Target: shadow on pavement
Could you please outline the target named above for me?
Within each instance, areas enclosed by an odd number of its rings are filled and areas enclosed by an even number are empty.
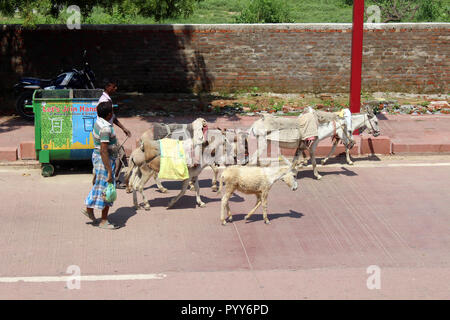
[[[182,181],[176,181],[164,180],[163,179],[162,184],[165,188],[169,190],[180,191],[182,186]],[[212,179],[201,179],[203,180],[199,180],[199,185],[200,189],[205,188],[211,188],[212,184],[211,183]],[[158,190],[156,185],[154,182],[153,184],[149,186],[144,188],[144,190],[155,188]],[[188,189],[187,193],[190,190]]]
[[[289,213],[272,213],[268,212],[268,218],[270,221],[286,217],[294,218],[298,219],[303,217],[305,215],[294,210],[290,210]],[[256,211],[250,218],[247,222],[247,223],[251,223],[259,221],[263,221],[263,216],[262,212]],[[233,222],[239,221],[242,221],[246,215],[247,214],[237,214],[233,215]],[[261,209],[259,208],[259,210],[263,210]]]
[[[108,215],[108,220],[112,223],[116,225],[118,225],[122,227],[126,226],[126,222],[133,216],[137,214],[136,210],[132,207],[121,207],[116,210]],[[110,211],[111,212],[113,208],[111,208]]]
[[[69,160],[65,161],[51,161],[52,165],[54,165],[55,169],[54,175],[61,175],[82,174],[91,173],[92,175],[92,164],[91,160]]]
[[[195,195],[187,195],[187,193],[177,201],[172,208],[167,210],[186,209],[193,209],[198,208],[196,201]],[[150,199],[149,202],[151,207],[162,207],[167,208],[170,201],[178,194],[174,194],[169,197],[162,198]],[[220,201],[220,198],[211,198],[201,195],[201,200],[207,205],[209,203],[216,202]]]
[[[30,121],[23,120],[23,119],[17,116],[0,123],[0,134],[12,131],[17,130],[25,126],[34,126],[34,122]]]
[[[318,158],[317,156],[316,161],[318,165],[318,168],[323,167],[325,167],[330,164],[340,164],[347,165],[345,153],[343,152],[334,157],[329,158],[324,166],[321,165],[321,160],[325,158],[323,157]],[[368,155],[364,156],[360,156],[356,157],[351,156],[351,159],[354,163],[366,161],[381,161],[381,159],[376,155]],[[311,161],[309,159],[308,161],[308,165],[311,165]]]
[[[345,167],[341,167],[341,171],[321,171],[320,167],[318,167],[319,174],[322,176],[333,175],[334,175],[357,176],[358,174],[353,171],[349,170]],[[312,167],[308,168],[305,168],[299,171],[297,175],[297,179],[306,178],[316,179],[315,178],[313,172]]]

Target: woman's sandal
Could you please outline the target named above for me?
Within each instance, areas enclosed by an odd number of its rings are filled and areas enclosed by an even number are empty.
[[[96,219],[93,213],[92,212],[88,212],[86,209],[82,209],[81,212],[82,213],[88,218],[92,220],[94,223],[96,220]]]

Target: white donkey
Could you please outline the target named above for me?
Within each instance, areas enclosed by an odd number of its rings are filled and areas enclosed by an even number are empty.
[[[319,142],[326,138],[334,136],[332,148],[329,153],[321,162],[322,166],[326,163],[330,156],[334,154],[336,148],[339,141],[343,141],[345,147],[346,157],[346,162],[352,166],[353,162],[350,157],[350,150],[353,144],[349,144],[349,140],[348,137],[356,130],[364,131],[367,127],[369,133],[376,137],[381,133],[378,124],[378,120],[375,114],[368,108],[365,113],[352,114],[351,119],[351,128],[348,127],[349,133],[345,134],[342,126],[339,130],[335,130],[332,122],[319,126],[319,135],[317,140],[308,148],[310,153],[314,172],[314,176],[319,180],[321,177],[316,168],[315,151]],[[305,149],[302,150],[303,158],[303,165],[307,165],[307,161],[305,151]]]
[[[349,135],[345,131],[346,126],[345,119],[339,118],[335,120],[326,122],[318,126],[318,135],[316,139],[314,139],[312,143],[308,143],[302,140],[297,140],[293,143],[287,143],[279,142],[280,147],[285,148],[296,149],[295,155],[292,162],[296,165],[301,152],[304,158],[303,164],[307,163],[305,150],[308,150],[310,154],[314,175],[319,181],[322,177],[318,172],[316,162],[315,151],[320,141],[326,138],[335,136],[339,138],[335,140],[333,152],[339,140],[342,140],[346,148],[347,158],[351,161],[349,157],[350,143]],[[352,115],[352,132],[357,129],[365,127],[369,128],[369,132],[375,136],[379,135],[380,131],[378,125],[378,120],[375,114],[369,110],[365,113]],[[286,119],[287,126],[292,125],[292,119]],[[264,154],[264,148],[258,148],[258,154]],[[256,125],[256,121],[250,129],[250,132],[257,132],[258,129],[254,130],[252,128]],[[325,161],[328,159],[328,156]]]
[[[356,130],[360,130],[360,132],[364,131],[367,127],[369,135],[370,133],[375,137],[381,134],[378,125],[378,120],[375,114],[371,112],[367,113],[353,114],[352,119],[351,132],[354,132]],[[321,164],[324,165],[330,157],[330,156],[334,154],[337,145],[342,138],[341,136],[338,136],[333,142],[332,148],[328,155],[321,161]],[[350,149],[348,145],[344,143],[345,147],[346,156],[346,160],[349,165],[353,165],[353,162],[350,157]],[[303,152],[304,160],[306,155]]]

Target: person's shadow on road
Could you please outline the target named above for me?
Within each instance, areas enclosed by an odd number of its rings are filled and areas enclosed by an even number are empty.
[[[114,212],[108,215],[108,219],[112,224],[120,226],[121,228],[126,226],[126,222],[133,216],[136,215],[137,212],[134,207],[123,207],[119,208]]]

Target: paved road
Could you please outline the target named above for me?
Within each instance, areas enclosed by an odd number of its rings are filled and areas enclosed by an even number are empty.
[[[252,221],[246,224],[242,219],[255,203],[252,196],[236,195],[230,200],[235,222],[224,227],[219,224],[220,196],[209,190],[211,172],[204,172],[201,177],[203,199],[207,204],[207,208],[196,208],[194,194],[189,191],[171,211],[164,209],[179,186],[179,182],[165,182],[169,194],[161,194],[151,185],[147,190],[152,208],[150,212],[133,210],[131,196],[120,190],[117,201],[111,211],[111,220],[125,225],[116,231],[102,230],[92,225],[79,213],[90,187],[91,175],[81,172],[65,172],[50,178],[42,178],[39,170],[0,168],[1,195],[0,254],[0,299],[301,299],[387,299],[450,298],[450,211],[448,205],[450,194],[450,156],[409,158],[387,157],[377,161],[359,160],[354,167],[336,163],[319,169],[323,176],[321,181],[313,180],[310,168],[299,172],[299,189],[293,193],[281,182],[274,186],[269,197],[270,226],[263,223],[261,211],[257,211]],[[67,268],[72,265],[79,266],[82,278],[80,289],[69,289],[74,282],[67,283]],[[380,289],[367,289],[368,277],[373,285],[380,284]]]

